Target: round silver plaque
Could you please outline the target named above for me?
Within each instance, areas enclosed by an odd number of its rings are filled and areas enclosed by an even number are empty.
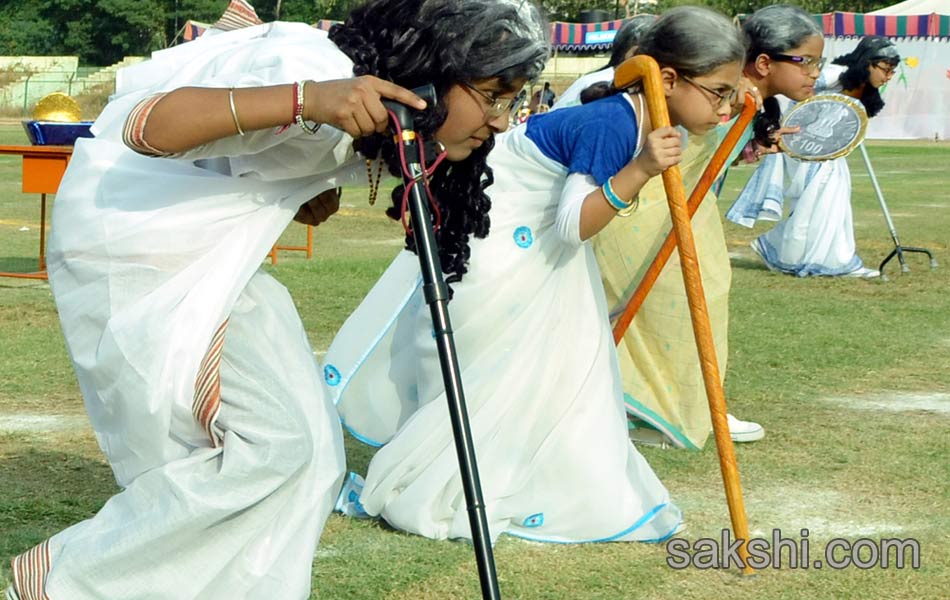
[[[848,155],[863,139],[866,132],[868,117],[863,105],[855,98],[837,93],[818,94],[794,105],[783,116],[781,127],[799,127],[800,131],[796,133],[783,134],[779,142],[781,149],[794,158],[809,161],[824,161]]]

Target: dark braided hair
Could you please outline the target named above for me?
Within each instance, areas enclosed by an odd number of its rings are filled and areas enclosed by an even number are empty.
[[[888,39],[881,36],[869,36],[862,39],[854,50],[833,60],[833,64],[846,66],[847,70],[839,76],[839,80],[844,90],[848,91],[863,88],[859,99],[870,117],[877,115],[883,108],[885,103],[880,95],[879,89],[869,84],[870,66],[880,62],[896,67],[900,61],[900,56],[894,44]]]
[[[530,2],[515,0],[371,0],[351,11],[344,23],[333,26],[328,37],[354,62],[354,76],[372,75],[408,88],[432,83],[439,98],[444,98],[451,87],[460,83],[496,78],[501,89],[512,89],[521,83],[539,76],[549,54],[546,26],[537,10]],[[470,255],[469,236],[486,237],[490,223],[488,214],[491,204],[485,190],[494,180],[485,160],[495,141],[489,139],[465,159],[457,162],[443,161],[430,181],[430,187],[441,214],[441,226],[436,234],[442,268],[449,283],[461,280]],[[398,153],[391,135],[376,134],[356,140],[354,145],[363,156],[370,158],[383,157],[392,175],[401,176]],[[414,126],[423,138],[430,140],[448,116],[448,107],[438,102],[424,111],[414,113]],[[392,193],[393,206],[387,209],[387,216],[399,220],[404,185],[400,185]],[[414,238],[406,235],[406,248],[415,252]]]

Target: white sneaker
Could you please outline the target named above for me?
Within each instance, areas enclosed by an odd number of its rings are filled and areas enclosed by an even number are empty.
[[[748,421],[743,421],[736,418],[731,414],[727,414],[727,420],[731,438],[735,442],[741,443],[744,442],[753,442],[764,438],[765,434],[764,428],[757,423]]]
[[[349,472],[345,480],[335,505],[334,510],[348,516],[356,518],[372,518],[364,509],[360,501],[360,496],[365,483],[363,478],[354,472]]]
[[[843,277],[858,278],[862,278],[867,279],[880,277],[880,271],[866,267],[861,268],[856,270],[842,275]]]

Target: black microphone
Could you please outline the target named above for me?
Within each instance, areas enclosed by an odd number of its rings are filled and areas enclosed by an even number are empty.
[[[382,102],[385,107],[394,114],[399,125],[404,130],[413,130],[414,126],[412,118],[412,109],[408,106],[397,101],[388,99],[384,99]],[[411,91],[426,101],[428,107],[434,106],[437,102],[436,90],[432,84],[427,84],[413,89]]]

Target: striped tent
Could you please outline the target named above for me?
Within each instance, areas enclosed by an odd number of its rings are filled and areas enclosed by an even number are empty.
[[[617,31],[624,22],[623,18],[609,21],[594,23],[580,23],[554,22],[551,26],[551,42],[555,50],[571,52],[604,51],[609,50]]]
[[[197,21],[188,20],[181,30],[178,37],[185,42],[192,41],[205,32],[210,26],[209,24]]]
[[[840,12],[834,12],[816,16],[820,23],[826,36],[833,37],[841,37],[877,35],[895,38],[911,38],[924,37],[950,39],[950,15],[931,14],[913,15],[882,15]]]
[[[250,26],[262,24],[263,22],[258,16],[254,8],[245,0],[231,0],[227,8],[222,16],[211,28],[223,31],[228,31],[235,30]]]
[[[209,29],[215,29],[221,31],[229,31],[249,26],[258,25],[263,23],[252,6],[245,0],[231,0],[223,15],[213,25],[191,20],[187,21],[179,34],[180,39],[185,42],[192,41]]]

